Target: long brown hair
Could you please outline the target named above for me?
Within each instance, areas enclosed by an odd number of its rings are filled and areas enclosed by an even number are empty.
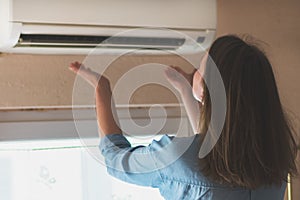
[[[254,189],[261,186],[277,184],[278,185],[282,184],[286,179],[288,173],[296,173],[295,157],[296,159],[297,149],[292,130],[282,108],[271,64],[264,53],[256,46],[248,43],[236,36],[229,35],[218,38],[212,45],[209,51],[209,57],[206,64],[206,69],[204,75],[208,81],[214,81],[209,79],[209,75],[210,65],[215,63],[220,73],[224,83],[227,103],[227,109],[224,127],[220,137],[210,153],[204,158],[205,164],[203,171],[206,176],[217,182]],[[208,89],[205,85],[204,90],[204,104],[201,111],[200,132],[205,133],[211,125],[211,101]]]

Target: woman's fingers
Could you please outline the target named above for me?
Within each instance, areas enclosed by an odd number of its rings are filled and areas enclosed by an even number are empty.
[[[171,66],[166,69],[165,72],[166,79],[169,81],[172,86],[180,92],[187,89],[190,90],[191,90],[192,86],[193,73],[191,74],[189,74],[182,70],[180,67],[174,66],[171,65]]]
[[[80,74],[78,75],[82,74],[78,72],[81,70],[82,71],[84,66],[82,65],[78,62],[74,62],[70,64],[69,69],[74,72]]]
[[[108,79],[104,76],[86,67],[80,63],[76,61],[76,62],[71,63],[69,69],[74,72],[80,76],[95,88],[97,88],[103,90],[110,90],[110,83]]]
[[[168,80],[171,81],[176,81],[178,78],[179,73],[173,69],[171,68],[167,68],[165,71],[165,75]]]
[[[170,66],[179,73],[183,75],[187,75],[186,74],[180,67],[176,66]]]
[[[186,73],[186,72],[181,69],[180,67],[174,66],[171,65],[171,66],[167,68],[166,73],[167,77],[168,76],[167,78],[182,79],[183,77],[189,81],[190,82],[191,75]]]
[[[182,77],[182,75],[175,67],[172,66],[168,67],[165,71],[165,75],[166,73],[167,78],[174,80],[177,80]]]
[[[88,82],[94,87],[96,87],[98,84],[99,78],[100,80],[101,75],[95,72],[90,69],[85,67],[85,66],[78,62],[73,62],[72,64],[71,62],[69,69],[71,70],[80,76]]]

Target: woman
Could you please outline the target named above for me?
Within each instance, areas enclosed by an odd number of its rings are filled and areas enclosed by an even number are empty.
[[[115,109],[108,79],[82,66],[77,62],[71,64],[70,69],[80,75],[94,87],[96,92],[96,107],[101,139],[100,149],[106,160],[107,167],[110,174],[120,179],[131,183],[159,188],[161,195],[166,199],[196,199],[213,200],[270,199],[275,200],[283,199],[286,186],[286,178],[288,173],[296,173],[295,159],[297,151],[292,131],[287,121],[281,105],[271,65],[264,53],[255,46],[247,43],[238,37],[230,35],[218,38],[212,45],[208,53],[202,60],[200,68],[191,75],[187,74],[177,67],[171,67],[166,70],[166,76],[169,81],[180,93],[192,126],[196,132],[195,136],[183,138],[172,137],[165,135],[158,141],[154,141],[148,146],[139,146],[133,148],[123,135],[118,122],[113,119]],[[205,134],[214,123],[210,123],[212,106],[208,88],[203,80],[205,76],[206,83],[213,81],[210,76],[213,64],[216,64],[224,83],[227,109],[224,126],[217,142],[208,155],[203,158],[199,158],[199,151]]]

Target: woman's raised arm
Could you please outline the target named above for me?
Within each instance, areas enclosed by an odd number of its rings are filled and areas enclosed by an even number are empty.
[[[170,66],[165,72],[165,75],[167,79],[180,94],[191,125],[194,133],[198,133],[198,129],[200,117],[200,113],[201,105],[193,96],[192,87],[193,72],[192,74],[188,74],[178,67],[174,66]]]
[[[120,125],[116,111],[115,104],[112,96],[112,92],[110,87],[110,83],[108,79],[102,75],[99,74],[84,66],[80,62],[75,62],[70,64],[70,70],[71,70],[80,76],[89,83],[95,89],[96,103],[97,120],[98,126],[100,130],[99,136],[102,137],[109,134],[122,134],[120,127]]]

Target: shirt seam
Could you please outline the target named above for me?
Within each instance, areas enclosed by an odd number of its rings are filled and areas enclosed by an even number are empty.
[[[154,152],[150,152],[150,156],[157,170],[154,171],[158,171],[157,172],[160,178],[162,183],[165,184],[165,182],[161,173],[161,171],[158,167],[157,162],[156,164],[155,158],[154,160],[152,153]],[[159,184],[159,188],[161,185],[162,184]]]
[[[171,179],[164,176],[162,177],[161,177],[163,181],[167,180],[168,181],[172,181],[180,183],[188,184],[196,186],[205,187],[203,188],[208,188],[221,189],[228,190],[228,189],[236,191],[247,191],[247,189],[244,189],[232,188],[220,186],[210,185],[195,183],[182,180],[175,179]]]
[[[185,180],[172,179],[164,177],[162,177],[163,180],[172,181],[180,183],[189,184],[191,185],[204,187],[208,187],[212,188],[212,187],[207,185],[201,184],[197,184],[192,182],[184,181]]]

